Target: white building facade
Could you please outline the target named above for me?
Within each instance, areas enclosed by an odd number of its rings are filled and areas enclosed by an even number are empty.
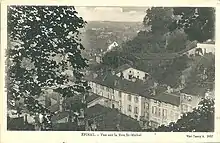
[[[171,122],[175,122],[181,117],[182,113],[189,112],[195,107],[196,107],[201,100],[200,96],[191,96],[184,94],[179,93],[175,94],[171,93],[163,92],[164,96],[166,96],[171,100],[167,102],[167,99],[162,96],[154,95],[147,95],[147,93],[143,95],[134,92],[130,92],[125,90],[119,89],[116,87],[112,88],[101,83],[98,83],[94,81],[89,81],[89,84],[93,93],[98,95],[103,98],[95,103],[100,104],[106,107],[117,108],[120,112],[137,120],[141,122],[143,121],[143,128],[156,128],[162,124],[167,125]],[[129,77],[130,75],[144,81],[149,77],[148,73],[130,67],[120,72],[116,72],[115,76],[121,77],[121,72],[123,75],[123,80],[133,81]],[[175,99],[175,103],[173,100],[171,99]]]

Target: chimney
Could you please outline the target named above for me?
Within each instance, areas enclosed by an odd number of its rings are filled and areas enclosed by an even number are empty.
[[[120,73],[120,78],[123,79],[124,77],[123,72]]]
[[[120,82],[116,79],[114,82],[114,86],[117,86],[119,83]]]
[[[158,84],[159,83],[154,82],[154,88],[157,88]]]
[[[167,86],[167,93],[171,93],[171,87],[169,86]]]
[[[115,75],[115,71],[113,69],[112,71],[112,75]]]
[[[155,96],[156,94],[156,89],[154,88],[152,88],[152,95]]]
[[[154,82],[154,84],[152,88],[152,95],[156,95],[156,91],[158,84],[159,83]]]

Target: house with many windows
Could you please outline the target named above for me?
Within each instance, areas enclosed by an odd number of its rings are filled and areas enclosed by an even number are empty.
[[[85,79],[88,81],[91,88],[91,92],[101,97],[99,99],[96,103],[109,108],[115,108],[123,114],[129,116],[134,119],[138,121],[143,128],[156,128],[160,125],[164,124],[167,125],[171,122],[175,122],[180,118],[182,113],[192,111],[193,108],[196,107],[201,99],[201,96],[193,95],[188,95],[179,91],[175,91],[168,87],[163,86],[159,86],[146,72],[135,69],[128,65],[124,65],[118,69],[112,72],[103,73],[97,74],[92,74]],[[129,78],[131,74],[133,78]]]

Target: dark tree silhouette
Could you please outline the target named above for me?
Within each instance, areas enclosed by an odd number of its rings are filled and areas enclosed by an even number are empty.
[[[169,26],[172,22],[173,21],[172,16],[172,8],[166,7],[153,7],[149,9],[146,12],[146,16],[144,18],[144,22],[143,20],[144,25],[149,26],[151,26],[151,29],[154,34],[159,33],[163,35],[164,34],[169,31]]]
[[[46,113],[50,114],[50,112],[33,98],[39,96],[43,88],[53,88],[64,97],[70,97],[76,95],[85,93],[89,87],[88,86],[87,82],[82,80],[83,74],[82,69],[88,66],[87,65],[86,59],[81,56],[81,52],[84,48],[79,39],[80,29],[84,27],[85,22],[82,18],[77,16],[74,6],[8,6],[8,36],[9,44],[7,52],[7,90],[8,96],[11,96],[13,100],[18,100],[23,97],[27,109],[31,112],[44,114]],[[72,75],[65,74],[67,70],[71,70]]]
[[[174,29],[179,28],[183,28],[188,37],[191,41],[196,40],[200,42],[203,42],[209,39],[214,39],[215,29],[215,9],[211,7],[178,7],[174,8],[174,15],[179,16],[179,17],[170,27],[171,31]]]

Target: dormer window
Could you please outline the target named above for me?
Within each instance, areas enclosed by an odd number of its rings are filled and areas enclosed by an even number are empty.
[[[146,72],[145,75],[144,79],[147,79],[148,78],[148,74]]]
[[[128,72],[131,73],[131,71]]]

